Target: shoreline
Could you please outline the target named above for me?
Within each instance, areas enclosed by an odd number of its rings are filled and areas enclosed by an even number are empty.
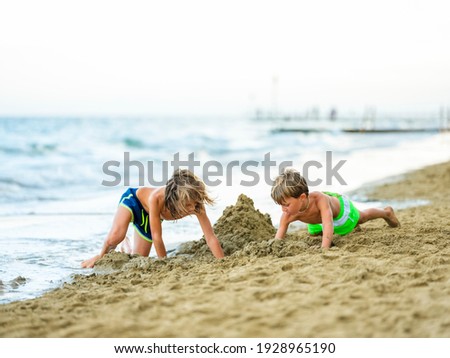
[[[383,337],[450,337],[450,305],[447,298],[450,293],[450,254],[449,243],[450,225],[446,221],[450,207],[446,200],[450,191],[447,187],[450,177],[450,161],[421,169],[401,176],[400,181],[388,181],[375,187],[367,186],[355,191],[373,200],[403,200],[418,199],[429,200],[431,204],[397,211],[402,228],[390,229],[382,220],[366,223],[361,230],[344,237],[334,237],[334,247],[326,251],[320,249],[320,239],[309,237],[304,229],[292,233],[283,241],[270,240],[273,235],[268,217],[253,209],[251,201],[244,198],[221,217],[215,227],[229,256],[220,261],[213,260],[201,242],[189,243],[183,251],[194,256],[181,255],[161,261],[121,254],[108,255],[92,275],[77,275],[74,281],[34,299],[0,305],[0,337]]]

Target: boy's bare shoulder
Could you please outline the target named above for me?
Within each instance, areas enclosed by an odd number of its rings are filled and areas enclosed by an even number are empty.
[[[314,191],[310,193],[309,192],[309,196],[310,200],[318,201],[326,199],[327,197],[326,195],[319,191]]]
[[[324,196],[325,194],[323,192],[319,191],[313,191],[309,193],[310,197],[311,195],[316,196]]]
[[[150,202],[159,202],[164,200],[165,192],[165,187],[161,187],[159,188],[145,188],[147,189],[146,193]]]
[[[140,187],[137,193],[138,198],[143,204],[145,209],[147,210],[151,207],[155,208],[155,205],[159,207],[164,201],[164,188]]]
[[[314,191],[309,194],[310,201],[310,205],[313,205],[318,208],[322,208],[325,206],[329,206],[330,204],[329,200],[329,196],[319,191]]]

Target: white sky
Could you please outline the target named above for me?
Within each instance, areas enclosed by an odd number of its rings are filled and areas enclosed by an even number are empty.
[[[111,1],[47,1],[0,0],[0,114],[85,114],[240,115],[260,106],[269,109],[272,103],[273,79],[278,78],[278,107],[282,110],[296,112],[316,105],[326,109],[333,105],[342,110],[360,110],[367,106],[376,106],[381,111],[437,111],[440,105],[450,106],[450,25],[448,0],[402,1],[391,0],[363,1],[359,0],[257,1],[193,1]]]

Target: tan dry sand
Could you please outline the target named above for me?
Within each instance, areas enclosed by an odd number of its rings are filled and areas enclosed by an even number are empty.
[[[409,174],[399,182],[382,185],[366,195],[380,199],[429,199],[433,204],[397,212],[403,227],[396,229],[389,228],[383,220],[365,224],[361,230],[344,237],[335,237],[335,246],[328,250],[320,250],[320,238],[309,237],[304,229],[281,241],[272,239],[275,231],[268,216],[255,211],[251,199],[241,196],[235,206],[227,208],[214,227],[229,257],[219,261],[214,260],[202,241],[184,245],[182,255],[162,261],[116,253],[106,256],[96,268],[97,273],[87,277],[77,276],[74,282],[39,298],[0,306],[0,337],[450,337],[450,236],[449,205],[450,162]]]

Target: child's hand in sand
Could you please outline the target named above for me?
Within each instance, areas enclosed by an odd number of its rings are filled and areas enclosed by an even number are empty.
[[[97,255],[89,259],[82,262],[81,267],[84,268],[93,268],[95,264],[95,263],[100,257],[100,255]]]

